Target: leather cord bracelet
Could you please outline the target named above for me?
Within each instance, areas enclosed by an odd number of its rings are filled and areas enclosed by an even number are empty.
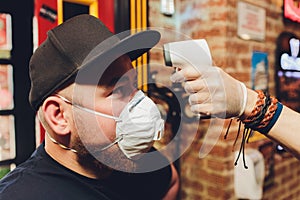
[[[270,105],[271,105],[271,99],[269,95],[265,95],[264,102],[264,103],[261,107],[260,112],[257,112],[255,116],[250,119],[248,119],[248,117],[244,120],[242,120],[242,123],[244,123],[245,128],[249,128],[254,130],[259,126],[260,126],[262,122],[266,116],[266,114]],[[255,110],[257,110],[256,108]]]
[[[239,137],[241,129],[242,124],[244,125],[242,133],[242,140],[240,148],[239,153],[236,159],[235,164],[236,165],[241,153],[243,153],[243,158],[244,168],[248,168],[245,162],[245,146],[251,136],[253,131],[257,131],[265,135],[267,135],[278,119],[281,113],[283,106],[276,98],[260,90],[255,92],[258,93],[256,102],[255,106],[251,112],[246,118],[242,119],[238,119],[239,123],[238,133],[234,142],[233,149]],[[231,123],[233,119],[231,119],[225,135],[224,140],[227,137]]]

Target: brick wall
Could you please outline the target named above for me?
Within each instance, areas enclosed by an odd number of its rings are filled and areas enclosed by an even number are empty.
[[[300,25],[292,24],[284,24],[282,18],[282,1],[273,0],[255,1],[253,0],[245,1],[266,9],[266,37],[264,42],[250,41],[243,40],[237,37],[237,0],[175,0],[176,13],[172,16],[165,16],[160,13],[160,0],[149,0],[149,23],[151,27],[159,27],[176,31],[187,37],[195,39],[204,38],[208,42],[215,65],[222,67],[224,70],[240,80],[250,87],[251,57],[253,51],[258,50],[268,53],[270,79],[269,84],[271,94],[275,94],[274,69],[274,54],[276,46],[276,38],[283,31],[291,31],[300,36]],[[182,149],[183,153],[179,160],[181,183],[180,199],[188,199],[223,200],[236,199],[234,193],[234,156],[232,150],[232,146],[236,135],[237,125],[235,121],[231,128],[228,137],[225,141],[223,137],[228,124],[228,120],[213,124],[208,120],[204,120],[199,123],[195,121],[181,124],[181,133],[187,133],[192,132],[197,128],[197,135],[191,134],[190,138],[187,134],[180,138],[180,144],[190,144],[187,149]],[[264,191],[263,199],[295,199],[299,198],[300,192],[300,172],[299,161],[288,153],[283,155],[275,154],[273,148],[272,151],[266,154],[272,159],[266,161],[266,166],[274,166],[269,182],[272,182]],[[150,60],[159,63],[155,66],[151,66],[151,70],[155,70],[159,71],[157,78],[163,84],[170,85],[168,77],[171,70],[161,67],[163,64],[161,52],[157,51],[150,55]],[[267,137],[250,142],[247,147],[258,149],[262,146],[271,142]],[[202,146],[203,142],[213,149],[204,157],[199,159],[199,151]],[[176,38],[172,33],[168,37],[167,33],[163,38],[163,42]],[[209,129],[212,134],[211,138],[207,138],[207,132]],[[239,148],[239,142],[237,142],[235,149]]]

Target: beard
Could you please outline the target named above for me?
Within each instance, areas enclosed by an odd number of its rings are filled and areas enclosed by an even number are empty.
[[[111,168],[106,165],[105,165],[97,159],[87,150],[85,146],[80,139],[77,136],[74,142],[73,149],[76,149],[77,153],[77,162],[83,167],[97,176],[98,178],[103,177],[103,178],[110,174],[110,173],[112,170],[112,168]]]
[[[99,125],[93,116],[87,115],[79,111],[79,112],[74,113],[74,125],[75,129],[73,132],[75,136],[72,140],[71,144],[72,148],[77,151],[77,162],[83,167],[98,177],[106,176],[114,170],[126,172],[133,172],[137,169],[137,164],[132,160],[128,159],[125,155],[120,149],[117,144],[113,145],[105,150],[102,150],[103,146],[103,137],[106,137]],[[107,137],[106,140],[107,143]]]
[[[105,150],[100,150],[99,146],[85,144],[81,141],[79,137],[76,137],[72,146],[77,152],[77,162],[83,167],[94,174],[97,178],[104,178],[108,176],[113,170],[127,172],[132,173],[136,171],[137,167],[137,163],[127,158],[122,152],[117,145],[115,145]]]

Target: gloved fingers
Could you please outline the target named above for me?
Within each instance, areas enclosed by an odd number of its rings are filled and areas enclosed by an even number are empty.
[[[245,103],[247,99],[247,94],[244,86],[239,81],[228,74],[218,67],[212,67],[206,68],[201,71],[197,70],[192,66],[186,66],[181,70],[175,73],[171,79],[174,82],[185,82],[184,87],[185,91],[189,94],[189,103],[193,112],[202,114],[209,113],[220,118],[226,118],[240,116],[243,111],[245,107]]]
[[[211,102],[210,99],[210,93],[208,92],[198,92],[190,95],[188,100],[190,105],[192,106],[198,104],[202,104]]]
[[[203,79],[197,79],[192,81],[188,81],[184,84],[184,88],[187,93],[205,92],[208,92],[207,85],[206,81]]]
[[[186,66],[182,69],[181,69],[173,74],[170,78],[171,81],[174,82],[181,82],[193,80],[198,79],[200,76],[201,78],[202,73],[198,70],[192,66]]]
[[[197,104],[191,105],[190,109],[191,109],[192,112],[199,114],[199,113],[205,115],[209,116],[210,115],[212,114],[213,110],[213,105],[209,103],[205,103],[207,104]]]
[[[216,106],[215,104],[211,103],[204,103],[202,104],[197,104],[191,105],[191,107],[190,108],[193,113],[200,114],[213,117],[224,118],[222,119],[226,118],[226,106],[222,105],[220,105]]]

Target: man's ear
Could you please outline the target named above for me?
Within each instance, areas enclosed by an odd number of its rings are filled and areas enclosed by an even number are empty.
[[[47,98],[44,102],[42,106],[42,108],[44,115],[45,120],[48,124],[51,129],[56,133],[60,135],[65,135],[70,133],[70,129],[67,116],[66,113],[66,105],[63,104],[65,104],[60,98],[55,96],[52,96]]]

